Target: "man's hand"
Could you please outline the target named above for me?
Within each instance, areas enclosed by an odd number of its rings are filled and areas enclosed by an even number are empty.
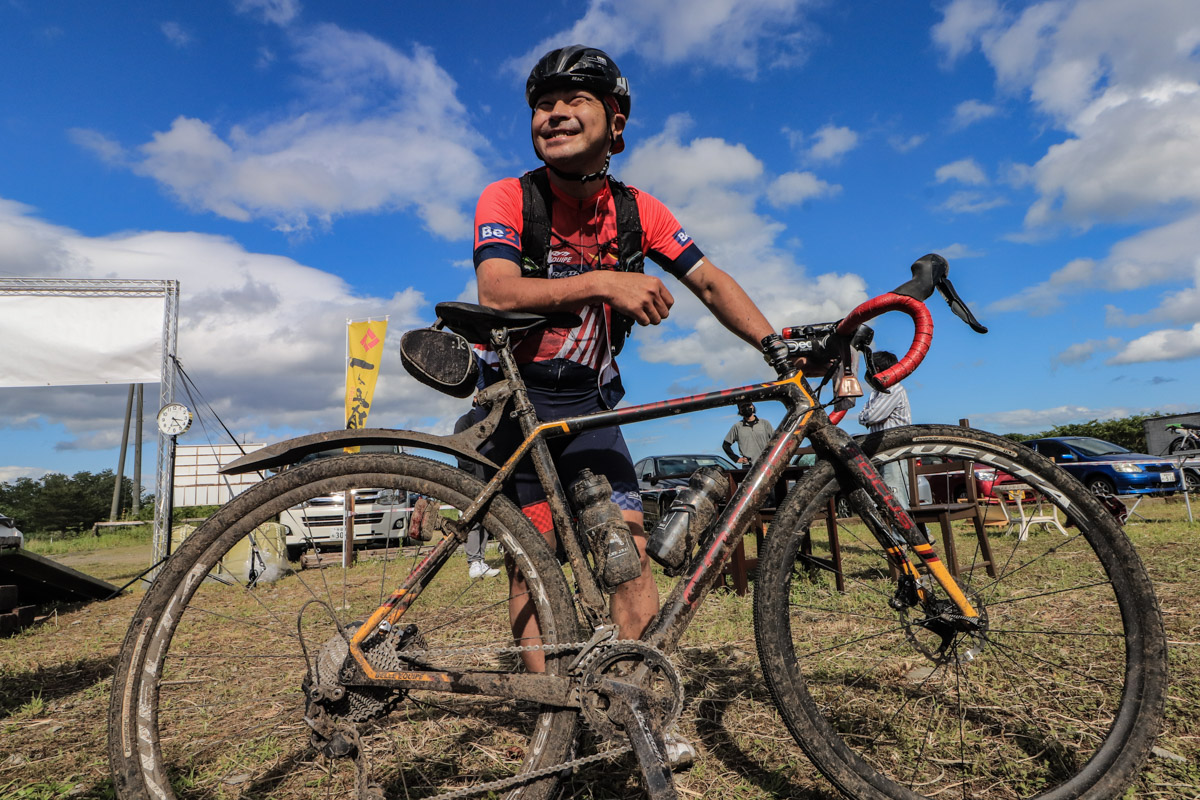
[[[742,456],[738,458],[737,463],[740,465],[748,465],[751,463],[749,458],[745,457],[746,456]]]
[[[654,276],[638,273],[598,270],[590,274],[602,282],[602,293],[614,310],[626,314],[642,325],[657,325],[668,316],[670,309],[674,302],[673,296],[661,280]]]

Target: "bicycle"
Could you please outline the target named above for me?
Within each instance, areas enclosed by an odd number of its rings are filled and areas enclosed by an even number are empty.
[[[664,736],[680,719],[686,699],[673,652],[786,464],[806,437],[819,457],[778,508],[759,561],[752,617],[763,674],[781,718],[812,762],[842,793],[858,798],[979,797],[1113,798],[1129,785],[1146,759],[1162,719],[1167,679],[1165,634],[1150,580],[1122,529],[1082,485],[1044,458],[1011,441],[974,429],[934,425],[898,428],[856,439],[834,425],[792,357],[774,358],[775,381],[549,422],[536,420],[508,346],[510,332],[569,321],[569,315],[516,314],[454,303],[437,306],[440,324],[471,342],[491,342],[506,379],[481,392],[489,416],[456,437],[374,429],[315,434],[254,452],[226,468],[230,472],[286,466],[308,451],[379,442],[419,445],[495,469],[488,483],[439,461],[411,455],[358,454],[322,459],[272,476],[222,507],[180,546],[150,587],[126,634],[114,678],[110,714],[110,758],[120,798],[352,796],[548,798],[569,772],[633,752],[651,799],[677,796],[662,754]],[[691,548],[658,614],[639,641],[622,640],[608,617],[604,591],[549,458],[546,439],[556,434],[736,404],[782,401],[787,412],[765,453]],[[357,487],[382,487],[438,499],[442,538],[403,557],[413,566],[393,592],[388,560],[360,566],[343,584],[340,604],[324,575],[296,575],[271,586],[231,588],[205,579],[238,540],[303,500]],[[1062,511],[1071,534],[1034,534],[993,549],[994,578],[978,567],[979,549],[956,579],[879,477],[882,463],[928,455],[966,459],[1004,471]],[[913,265],[914,280],[857,308],[839,323],[785,329],[790,353],[833,354],[838,385],[854,390],[848,348],[869,346],[869,318],[897,309],[914,320],[915,340],[901,363],[872,379],[884,388],[916,369],[932,341],[932,321],[923,301],[938,288],[960,317],[975,321],[948,283],[945,260],[931,254]],[[513,643],[504,580],[467,581],[458,551],[469,525],[481,521],[525,579],[541,630],[540,639]],[[531,456],[545,487],[573,586],[543,538],[501,490],[518,459]],[[840,493],[857,515],[840,523],[843,592],[830,585],[831,560],[811,555],[810,528]],[[475,449],[511,405],[528,436],[505,464],[491,463]],[[537,650],[545,660],[545,672],[523,672],[521,657]]]
[[[1188,423],[1171,423],[1164,426],[1166,430],[1176,434],[1168,446],[1167,453],[1172,454],[1200,450],[1200,425]]]

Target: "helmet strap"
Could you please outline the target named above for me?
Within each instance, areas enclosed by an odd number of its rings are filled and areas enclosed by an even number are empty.
[[[607,154],[604,163],[601,169],[595,172],[587,174],[569,173],[547,164],[547,168],[557,176],[566,181],[573,182],[586,183],[590,181],[603,178],[607,175],[611,156]]]

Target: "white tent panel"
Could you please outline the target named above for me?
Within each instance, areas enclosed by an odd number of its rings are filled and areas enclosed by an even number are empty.
[[[164,306],[163,295],[85,297],[33,295],[5,295],[0,292],[0,387],[63,385],[90,385],[110,383],[158,383],[162,377]]]

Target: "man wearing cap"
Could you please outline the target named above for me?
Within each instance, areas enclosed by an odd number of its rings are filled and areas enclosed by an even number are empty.
[[[722,446],[726,454],[740,466],[748,466],[756,460],[765,449],[774,431],[770,423],[757,417],[755,406],[751,403],[739,403],[738,410],[741,420],[731,427],[724,440]],[[736,453],[732,447],[736,444],[740,455]]]

